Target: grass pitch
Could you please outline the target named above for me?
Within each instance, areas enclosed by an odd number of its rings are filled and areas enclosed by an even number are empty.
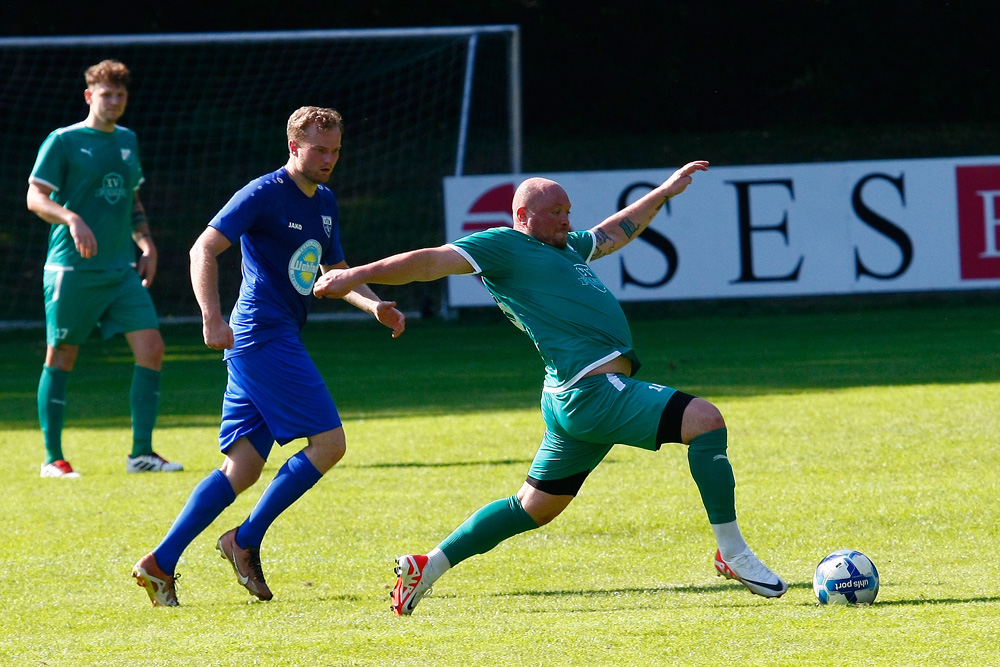
[[[479,506],[518,489],[542,432],[537,404],[542,368],[529,342],[505,322],[439,323],[417,322],[396,342],[374,324],[312,324],[306,340],[345,418],[349,452],[342,463],[275,523],[263,545],[263,562],[275,600],[253,603],[213,547],[218,535],[242,521],[279,465],[299,444],[275,450],[259,485],[248,491],[187,549],[178,566],[180,608],[154,609],[129,575],[132,563],[157,543],[197,482],[222,461],[215,441],[225,371],[219,354],[203,348],[198,327],[165,327],[167,349],[155,449],[186,464],[183,474],[127,475],[123,469],[130,438],[127,398],[131,359],[124,343],[92,341],[85,346],[71,381],[65,453],[83,476],[76,480],[39,479],[42,448],[33,404],[42,356],[40,332],[5,333],[0,340],[0,459],[6,487],[0,501],[4,528],[0,551],[0,663],[12,665],[836,665],[995,664],[1000,605],[991,559],[1000,546],[997,523],[1000,405],[1000,305],[976,304],[825,313],[690,314],[632,321],[644,377],[704,396],[719,405],[728,421],[741,525],[750,544],[792,587],[781,600],[765,600],[713,575],[714,542],[679,445],[653,454],[618,446],[590,478],[572,507],[548,527],[517,537],[447,573],[411,618],[396,618],[387,610],[394,555],[430,549]],[[879,567],[882,591],[869,607],[820,607],[811,592],[812,569],[827,552],[846,546],[864,551]]]

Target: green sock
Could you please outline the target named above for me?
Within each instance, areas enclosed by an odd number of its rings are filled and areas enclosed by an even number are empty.
[[[524,509],[516,496],[497,500],[483,507],[472,515],[438,546],[445,555],[452,566],[474,555],[487,552],[503,541],[517,534],[538,528],[538,525]]]
[[[61,436],[65,419],[67,388],[69,372],[47,366],[43,366],[38,388],[37,399],[39,420],[47,456],[45,463],[51,463],[57,460],[63,459]]]
[[[160,380],[160,372],[147,368],[135,365],[130,393],[130,400],[132,420],[133,440],[132,457],[152,453],[152,432],[157,418]]]
[[[721,524],[736,521],[735,500],[735,479],[731,465],[726,455],[728,429],[723,428],[704,433],[692,439],[688,447],[688,458],[691,474],[699,490],[711,524]]]

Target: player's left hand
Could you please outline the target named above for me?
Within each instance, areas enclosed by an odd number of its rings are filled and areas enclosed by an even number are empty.
[[[688,163],[674,172],[661,187],[667,197],[673,197],[683,192],[692,181],[692,175],[697,171],[707,171],[709,164],[707,161],[699,160]]]
[[[147,288],[150,287],[155,277],[157,269],[157,255],[155,251],[142,253],[138,259],[136,268],[138,274],[142,280],[142,285]]]
[[[396,308],[396,302],[392,301],[380,301],[376,307],[376,319],[385,326],[393,330],[392,337],[397,338],[402,334],[405,329],[405,315]]]

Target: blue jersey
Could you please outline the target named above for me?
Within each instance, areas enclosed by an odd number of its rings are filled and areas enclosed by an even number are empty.
[[[337,264],[345,259],[339,237],[339,211],[335,194],[328,188],[320,184],[313,197],[306,196],[283,168],[258,178],[239,190],[209,223],[233,243],[240,241],[242,253],[242,281],[239,297],[230,318],[235,340],[234,349],[225,351],[227,358],[288,333],[298,334],[305,324],[312,300],[312,287],[322,265]]]

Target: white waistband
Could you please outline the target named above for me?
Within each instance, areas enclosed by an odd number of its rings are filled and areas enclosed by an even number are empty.
[[[590,363],[570,379],[560,385],[553,387],[544,387],[542,391],[550,393],[557,393],[566,390],[570,388],[589,373],[604,364],[620,356],[622,353],[616,350],[602,358]]]

